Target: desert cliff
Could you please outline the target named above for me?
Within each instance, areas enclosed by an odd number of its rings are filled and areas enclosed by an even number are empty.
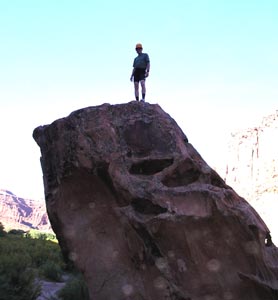
[[[278,209],[278,119],[278,110],[275,113],[265,116],[257,126],[244,129],[232,133],[229,144],[228,155],[225,178],[226,183],[230,185],[258,211],[265,221],[272,229],[273,240],[278,242],[278,223],[276,214]]]
[[[18,229],[25,230],[36,229],[46,231],[51,231],[51,227],[46,210],[45,204],[43,201],[27,199],[20,197],[7,190],[1,189],[0,192],[0,222],[4,225],[6,229]]]

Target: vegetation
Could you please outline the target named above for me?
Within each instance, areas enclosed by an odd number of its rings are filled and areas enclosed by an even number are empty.
[[[0,300],[8,300],[36,300],[40,293],[40,287],[35,281],[35,275],[34,271],[30,268],[31,262],[30,256],[25,253],[22,254],[17,252],[12,255],[4,254],[1,248],[0,265]]]
[[[5,232],[3,224],[0,222],[0,237],[2,237],[6,235],[6,232]]]
[[[62,280],[63,271],[61,267],[61,266],[55,264],[55,262],[49,259],[44,263],[41,265],[40,270],[40,275],[43,277],[52,281],[58,282]]]
[[[50,233],[47,232],[47,233],[36,230],[29,230],[25,235],[25,237],[30,238],[42,240],[46,240],[51,241],[56,243],[58,242],[55,235],[56,234]]]
[[[88,290],[84,280],[80,273],[73,269],[71,265],[66,265],[64,261],[55,235],[34,230],[27,232],[12,229],[7,233],[4,229],[4,227],[0,221],[0,300],[36,300],[40,294],[41,290],[39,279],[41,279],[58,282],[62,281],[62,277],[65,272],[71,270],[70,279],[56,297],[47,300],[85,300],[89,299]]]
[[[83,276],[80,274],[76,275],[78,276],[72,278],[71,280],[67,282],[66,286],[58,292],[58,295],[59,299],[66,300],[89,300],[89,296],[88,289],[84,280]]]

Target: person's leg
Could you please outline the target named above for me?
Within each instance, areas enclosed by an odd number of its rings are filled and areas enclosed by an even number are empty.
[[[141,83],[142,93],[142,100],[145,101],[146,90],[145,81],[146,80],[141,80],[140,83]]]
[[[134,82],[134,86],[135,94],[136,101],[139,101],[139,82]]]

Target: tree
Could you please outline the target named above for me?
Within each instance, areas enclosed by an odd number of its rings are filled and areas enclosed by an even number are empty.
[[[0,237],[2,237],[6,235],[6,233],[4,229],[4,225],[0,222]]]

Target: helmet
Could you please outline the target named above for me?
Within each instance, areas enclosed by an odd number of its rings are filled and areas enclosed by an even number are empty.
[[[142,49],[143,48],[141,43],[137,43],[135,48],[138,49]]]

